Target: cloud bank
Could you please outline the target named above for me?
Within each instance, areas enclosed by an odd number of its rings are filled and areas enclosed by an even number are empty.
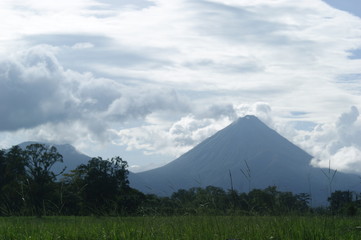
[[[108,129],[112,123],[125,123],[144,119],[147,115],[159,111],[174,113],[183,111],[187,109],[187,103],[183,102],[174,90],[165,88],[143,88],[127,86],[110,79],[94,77],[91,73],[81,73],[63,68],[59,63],[56,57],[57,49],[50,46],[37,46],[25,51],[21,51],[15,54],[8,60],[0,62],[0,101],[5,104],[0,105],[0,131],[20,131],[33,132],[35,138],[42,138],[53,141],[71,140],[69,138],[76,138],[76,134],[70,132],[85,132],[100,139],[107,135]]]
[[[359,117],[358,107],[352,106],[349,112],[341,114],[335,123],[318,125],[313,131],[303,134],[303,139],[299,141],[300,145],[307,149],[315,157],[312,161],[313,166],[336,169],[342,171],[356,173],[361,173],[361,120]]]

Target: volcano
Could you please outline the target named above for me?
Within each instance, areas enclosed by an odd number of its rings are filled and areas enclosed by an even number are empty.
[[[164,166],[136,174],[139,180],[131,182],[131,186],[143,192],[166,196],[180,189],[188,189],[192,187],[205,187],[210,185],[227,189],[232,189],[242,192],[247,192],[254,188],[263,189],[269,186],[275,186],[282,191],[289,191],[295,193],[307,193],[311,195],[313,205],[322,205],[326,202],[331,190],[355,190],[359,184],[359,178],[354,175],[337,172],[331,183],[326,175],[334,173],[332,169],[323,169],[312,167],[310,163],[312,156],[280,135],[254,116],[245,116],[237,120],[225,128],[221,130],[178,158]]]

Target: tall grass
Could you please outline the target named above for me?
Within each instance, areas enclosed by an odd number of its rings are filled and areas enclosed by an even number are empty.
[[[122,239],[131,240],[149,239],[174,240],[220,240],[225,239],[260,240],[272,239],[313,240],[346,240],[360,239],[361,233],[361,218],[353,218],[315,217],[263,217],[213,216],[185,216],[181,217],[118,217],[120,218],[104,217],[99,218],[91,217],[46,217],[42,218],[24,217],[20,217],[0,218],[0,240],[23,240],[27,239],[48,240],[52,239],[103,240],[118,240]]]

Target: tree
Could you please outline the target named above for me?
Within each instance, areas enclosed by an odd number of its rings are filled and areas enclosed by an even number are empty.
[[[55,188],[55,183],[56,177],[63,173],[65,171],[65,167],[60,173],[55,173],[51,170],[55,163],[63,162],[63,158],[61,154],[57,152],[56,147],[52,146],[48,146],[44,144],[32,144],[27,146],[25,150],[26,168],[27,181],[29,194],[30,202],[33,207],[33,210],[38,217],[46,213],[46,207],[47,203],[51,203]]]
[[[216,212],[216,211],[224,213],[229,205],[227,201],[228,200],[226,194],[226,192],[221,188],[212,186],[208,186],[204,189],[200,188],[197,188],[196,200],[195,201],[196,205],[202,209],[202,207],[205,207],[214,211],[212,212]]]
[[[193,207],[192,205],[196,198],[196,194],[197,188],[192,188],[188,190],[183,189],[179,189],[176,193],[175,191],[171,196],[171,198],[179,207],[188,208]]]
[[[248,193],[248,197],[249,209],[251,213],[254,212],[254,213],[265,214],[273,213],[274,208],[275,204],[275,199],[273,195],[274,194],[275,188],[273,187],[269,187],[264,190],[258,189],[254,189],[250,192]]]
[[[1,203],[0,207],[1,207],[0,209],[4,209],[3,202],[4,204],[4,193],[3,188],[5,184],[5,176],[4,178],[5,172],[5,167],[6,169],[5,160],[5,152],[4,150],[0,150],[0,205]],[[3,213],[3,210],[0,212]]]
[[[353,215],[355,214],[357,209],[356,208],[355,204],[353,201],[353,193],[349,191],[336,191],[331,194],[331,195],[328,199],[328,200],[330,204],[330,209],[333,214],[346,213],[349,215]]]
[[[6,162],[5,157],[5,152],[4,150],[0,150],[0,190],[3,187],[5,180],[4,178],[6,165],[5,160]]]
[[[26,196],[27,192],[24,188],[24,185],[26,181],[25,165],[25,161],[24,152],[19,146],[14,146],[9,150],[0,152],[1,184],[1,194],[2,192],[1,200],[3,205],[2,208],[3,213],[10,214],[24,210]]]
[[[303,193],[294,195],[293,193],[289,192],[284,192],[278,191],[276,186],[270,186],[263,190],[255,189],[248,194],[250,209],[252,211],[263,214],[277,214],[277,215],[286,213],[295,212],[303,212],[308,210],[309,195]]]
[[[83,164],[79,166],[68,175],[69,181],[75,191],[82,200],[82,211],[85,213],[91,212],[97,214],[101,214],[112,211],[120,211],[120,208],[124,207],[124,200],[121,205],[117,200],[120,195],[125,194],[130,191],[128,177],[127,162],[118,157],[111,158],[110,160],[104,160],[100,157],[92,158],[87,164]]]
[[[296,209],[301,212],[306,212],[310,210],[309,204],[311,199],[310,194],[306,193],[295,194],[296,200]]]

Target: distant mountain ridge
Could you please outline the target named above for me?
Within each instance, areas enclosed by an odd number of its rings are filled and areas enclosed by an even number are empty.
[[[92,157],[86,155],[78,151],[75,147],[70,144],[55,144],[47,142],[26,141],[17,145],[24,149],[25,149],[28,145],[37,143],[42,144],[44,144],[48,146],[52,146],[56,147],[58,152],[63,156],[63,163],[57,163],[53,166],[52,170],[54,173],[58,173],[62,171],[65,166],[66,166],[66,168],[65,173],[69,173],[70,171],[75,169],[77,167],[82,164],[87,164],[88,162]],[[142,183],[142,180],[132,172],[129,172],[128,178],[130,182],[133,182]]]
[[[251,188],[264,188],[274,185],[283,191],[290,191],[296,193],[310,193],[316,206],[325,203],[329,192],[329,184],[321,169],[310,166],[312,156],[290,142],[275,131],[271,129],[254,116],[246,116],[237,120],[225,128],[208,138],[192,149],[178,158],[164,166],[136,174],[142,182],[131,182],[131,186],[147,193],[153,193],[159,195],[169,195],[180,188],[187,189],[193,187],[205,187],[209,185],[230,189],[232,184],[234,189],[242,192],[247,191]],[[358,176],[338,172],[332,185],[333,189],[356,189],[358,185]]]
[[[61,172],[65,165],[66,167],[66,172],[69,172],[74,169],[78,166],[82,164],[85,164],[92,158],[80,152],[73,146],[69,144],[55,144],[43,142],[27,141],[29,142],[24,142],[17,145],[24,149],[28,146],[28,145],[37,143],[42,144],[44,144],[48,146],[52,146],[56,147],[57,151],[63,156],[63,163],[56,163],[53,168],[52,170],[56,173]]]

